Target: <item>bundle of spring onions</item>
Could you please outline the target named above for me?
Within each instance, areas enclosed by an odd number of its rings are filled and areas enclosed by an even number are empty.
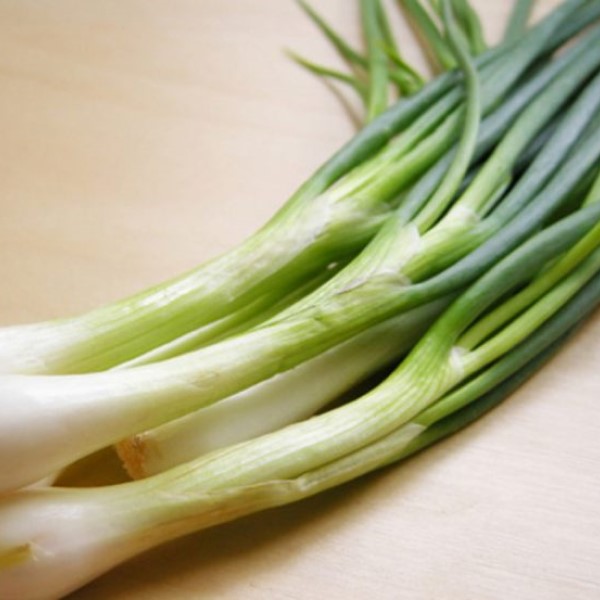
[[[59,598],[133,555],[173,538],[267,508],[299,500],[406,457],[457,431],[491,409],[539,369],[600,302],[600,0],[566,0],[534,26],[526,28],[529,2],[516,2],[504,42],[488,49],[477,15],[467,0],[444,0],[429,7],[416,0],[400,1],[440,74],[427,83],[402,57],[380,0],[359,0],[367,51],[355,50],[305,2],[301,6],[349,64],[349,75],[293,55],[308,70],[351,86],[364,101],[366,125],[300,188],[265,226],[235,250],[177,279],[78,318],[0,329],[0,465],[0,508],[0,598]],[[49,486],[69,466],[113,444],[134,482],[89,489]],[[388,375],[362,395],[331,406],[361,382],[387,368]]]

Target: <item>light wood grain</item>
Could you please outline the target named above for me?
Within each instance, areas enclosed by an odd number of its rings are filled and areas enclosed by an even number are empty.
[[[2,192],[0,203],[0,322],[8,324],[76,313],[120,297],[182,271],[232,246],[264,221],[314,168],[352,134],[352,124],[329,89],[287,61],[280,50],[287,46],[336,65],[335,56],[290,0],[122,0],[76,1],[0,0],[0,160]],[[168,545],[120,567],[72,596],[79,600],[246,599],[318,599],[505,600],[586,600],[600,597],[600,375],[600,319],[597,315],[544,371],[498,410],[461,434],[409,462],[302,503],[248,518]],[[349,0],[321,0],[314,3],[354,39],[358,38],[357,9]],[[477,1],[492,39],[498,37],[509,3]],[[409,59],[421,61],[416,44],[396,19]],[[538,0],[540,14],[557,2]]]

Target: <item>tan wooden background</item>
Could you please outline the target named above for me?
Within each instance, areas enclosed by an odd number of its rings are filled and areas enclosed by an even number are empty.
[[[120,297],[182,271],[232,246],[264,221],[307,175],[352,134],[352,123],[328,88],[287,61],[281,50],[288,46],[310,57],[337,64],[332,52],[291,0],[0,0],[0,324],[16,323],[76,313]],[[262,514],[170,544],[111,572],[72,597],[81,600],[160,600],[165,599],[292,600],[346,599],[361,600],[505,600],[589,600],[600,597],[600,325],[598,315],[542,374],[487,418],[460,435],[409,462],[298,505]],[[348,0],[314,0],[315,5],[353,39],[358,39],[356,2]],[[491,39],[498,38],[509,2],[478,0]],[[409,59],[420,60],[416,44],[397,19],[402,45]],[[557,2],[538,0],[539,14]]]

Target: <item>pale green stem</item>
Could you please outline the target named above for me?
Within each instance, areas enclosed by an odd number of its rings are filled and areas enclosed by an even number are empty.
[[[364,100],[367,95],[367,89],[365,84],[356,77],[328,67],[323,66],[308,60],[291,51],[288,50],[287,53],[289,57],[301,66],[316,75],[332,79],[348,85],[354,89]]]
[[[548,269],[543,271],[530,285],[484,317],[475,325],[465,333],[457,343],[461,348],[471,349],[475,348],[495,331],[515,317],[550,290],[570,273],[600,245],[600,225],[596,225],[584,238]]]
[[[471,374],[476,372],[523,341],[536,329],[551,317],[559,308],[563,306],[596,274],[600,271],[600,251],[596,250],[575,271],[565,278],[495,336],[474,350],[467,353],[461,360],[467,374]]]
[[[389,78],[386,54],[383,49],[385,42],[381,26],[379,15],[381,11],[378,0],[361,0],[360,4],[363,24],[368,51],[368,73],[369,79],[367,95],[367,109],[366,120],[368,123],[388,108],[389,93],[388,86]]]
[[[592,204],[600,201],[600,169],[598,172],[594,180],[591,188],[589,192],[584,201],[583,206],[588,206]]]
[[[481,104],[479,78],[475,67],[465,47],[453,16],[450,2],[446,0],[443,4],[444,12],[444,20],[448,34],[448,39],[454,55],[465,74],[466,96],[466,107],[464,115],[464,128],[458,146],[456,156],[446,175],[432,197],[421,212],[416,216],[415,223],[421,232],[428,230],[436,221],[451,202],[471,163],[476,146],[481,118]]]

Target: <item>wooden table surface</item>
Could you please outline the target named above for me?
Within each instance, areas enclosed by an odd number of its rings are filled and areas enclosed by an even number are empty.
[[[305,177],[353,133],[353,124],[330,89],[289,62],[280,50],[287,46],[315,59],[336,64],[336,57],[291,0],[99,0],[93,3],[76,0],[0,0],[0,159],[2,194],[0,201],[0,321],[4,325],[78,313],[165,279],[231,247],[267,219]],[[592,599],[600,596],[600,314],[596,316],[543,372],[492,414],[463,433],[408,462],[300,504],[265,513],[170,544],[120,567],[71,596],[78,600],[240,599],[477,600]],[[357,6],[348,0],[315,0],[315,5],[353,39],[358,39]],[[478,1],[491,40],[498,38],[509,2]],[[417,45],[397,19],[405,52],[410,59],[422,63]],[[537,0],[540,14],[557,2]]]

